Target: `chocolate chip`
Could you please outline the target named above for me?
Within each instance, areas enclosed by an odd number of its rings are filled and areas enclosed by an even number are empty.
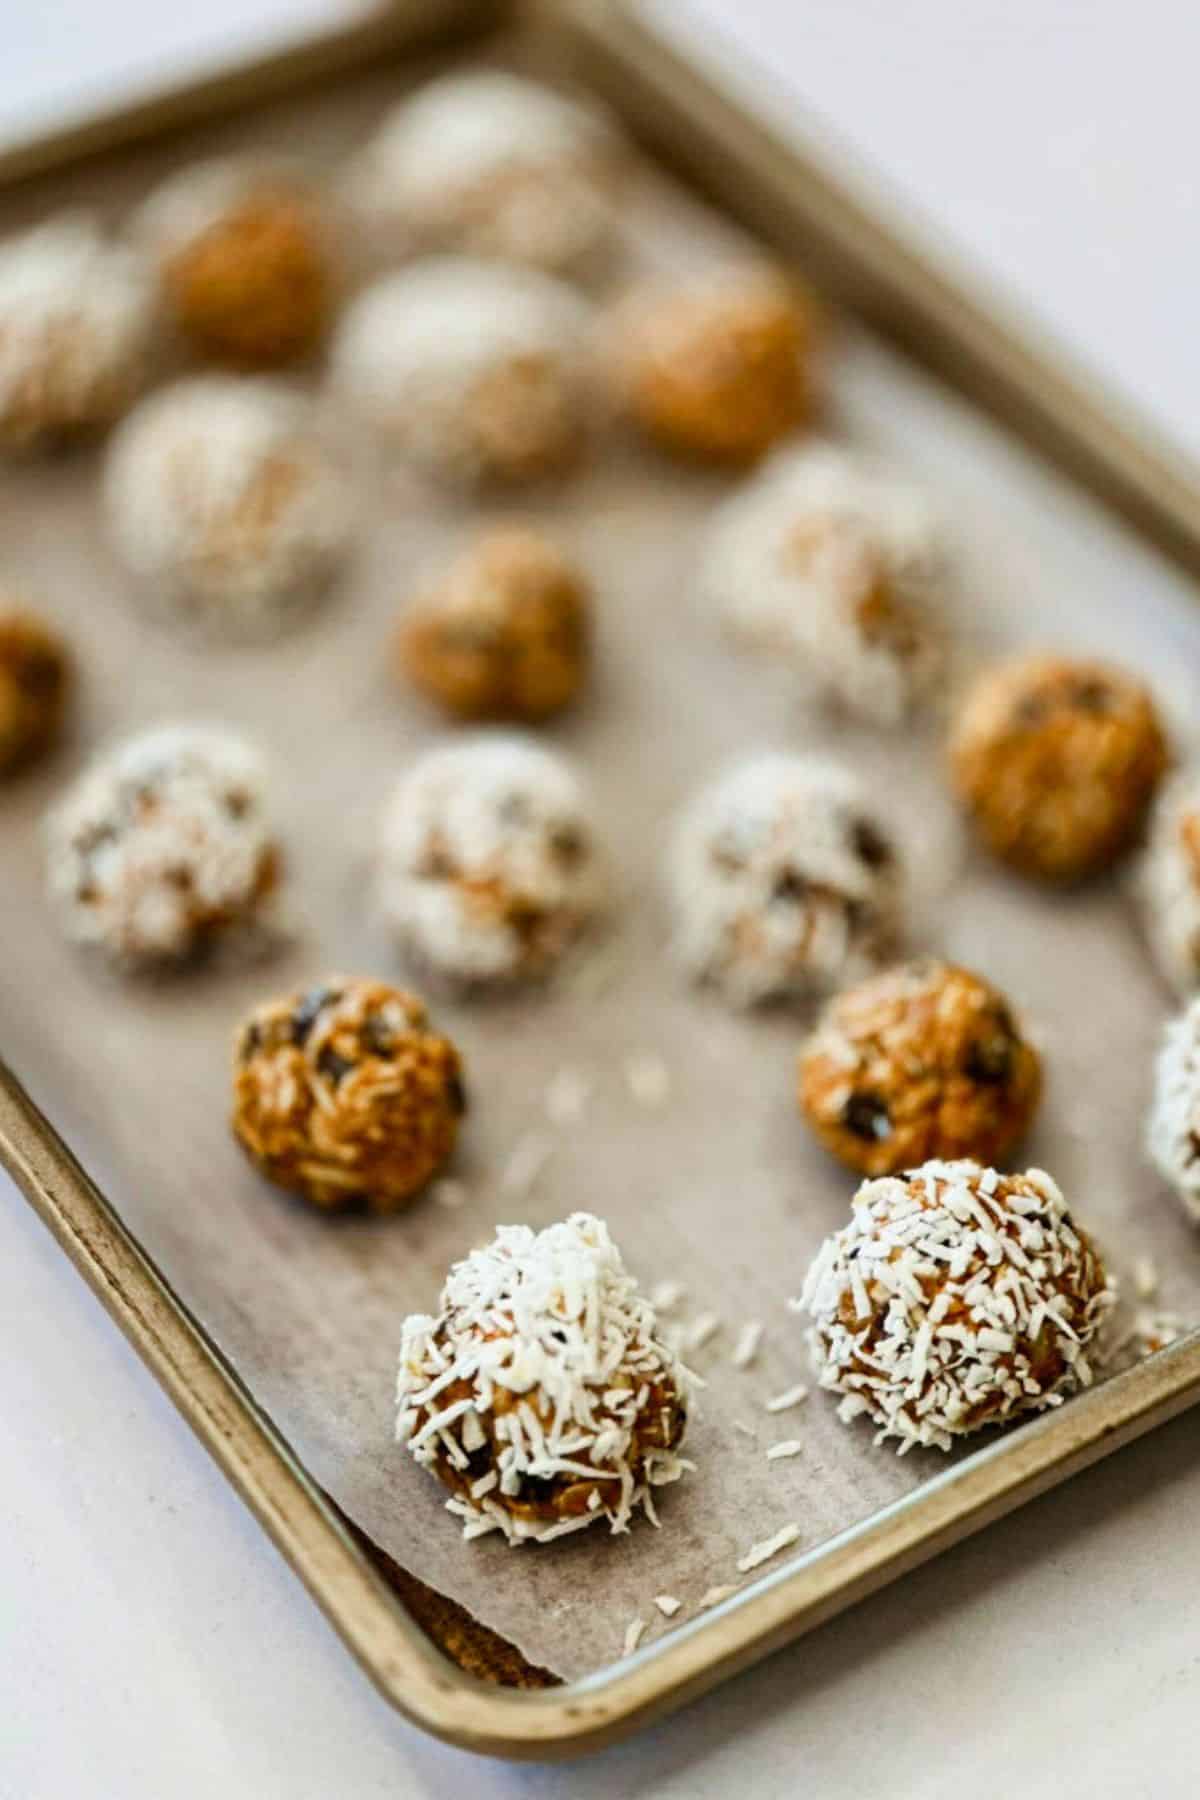
[[[446,1078],[446,1095],[452,1111],[458,1116],[462,1116],[466,1112],[468,1103],[466,1089],[460,1074],[456,1070]]]
[[[250,796],[244,790],[236,789],[227,792],[224,797],[224,806],[229,816],[236,821],[245,817],[250,808]]]
[[[892,1127],[889,1111],[883,1098],[874,1092],[866,1091],[851,1095],[842,1107],[841,1120],[844,1127],[856,1137],[865,1142],[882,1142],[891,1135]]]
[[[1112,699],[1112,690],[1109,683],[1098,677],[1080,679],[1075,683],[1072,692],[1073,703],[1081,710],[1096,715],[1103,715],[1109,711]]]
[[[306,1042],[321,1011],[326,1007],[337,1003],[341,996],[341,991],[327,988],[314,988],[302,997],[293,1013],[291,1022],[292,1042],[301,1046]]]
[[[554,1499],[558,1490],[558,1482],[556,1477],[525,1474],[520,1477],[520,1498],[535,1504],[549,1503]]]
[[[781,872],[774,882],[771,892],[771,903],[796,905],[803,903],[809,894],[809,884],[801,874],[794,869],[788,868]]]
[[[964,1067],[971,1079],[983,1085],[1000,1085],[1007,1081],[1011,1073],[1014,1054],[1014,1043],[1011,1035],[1002,1030],[998,1030],[990,1035],[975,1041],[969,1048]]]
[[[550,848],[557,859],[567,867],[572,867],[578,864],[586,849],[586,840],[581,830],[577,826],[563,824],[555,828],[550,835]]]
[[[364,1046],[374,1055],[388,1056],[394,1048],[395,1040],[394,1032],[388,1024],[377,1015],[369,1015],[362,1025],[361,1035]]]
[[[336,1086],[355,1066],[354,1062],[343,1057],[327,1045],[320,1052],[316,1060],[316,1069]]]
[[[883,835],[872,822],[864,819],[856,819],[851,825],[851,843],[856,854],[867,867],[875,869],[887,866],[892,860],[892,848]]]
[[[243,1031],[239,1047],[239,1057],[242,1062],[248,1062],[262,1045],[263,1038],[260,1026],[256,1023],[252,1023]]]

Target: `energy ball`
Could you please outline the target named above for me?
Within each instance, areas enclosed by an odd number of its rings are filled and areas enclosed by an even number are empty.
[[[807,306],[783,278],[769,271],[736,268],[629,299],[617,312],[613,336],[617,382],[629,416],[647,437],[669,453],[738,465],[756,460],[802,421],[808,411],[813,325]]]
[[[1179,995],[1186,996],[1200,986],[1200,770],[1194,767],[1173,775],[1160,792],[1151,815],[1148,844],[1136,872],[1135,889],[1146,936],[1161,972]]]
[[[268,379],[202,376],[187,379],[145,401],[121,427],[109,449],[104,479],[109,528],[118,550],[140,582],[143,603],[176,624],[228,639],[263,639],[284,632],[325,594],[347,557],[355,524],[355,505],[349,473],[303,396]]]
[[[902,882],[898,856],[855,776],[841,764],[820,756],[766,753],[734,765],[694,798],[682,815],[671,846],[668,873],[676,920],[675,949],[682,966],[695,980],[715,986],[731,1003],[742,1006],[805,997],[854,981],[875,970],[893,952],[901,932]]]
[[[1153,1097],[1147,1123],[1146,1144],[1151,1162],[1176,1194],[1191,1219],[1200,1224],[1200,998],[1196,998],[1168,1025],[1155,1065]]]
[[[657,1320],[601,1220],[580,1212],[537,1233],[525,1226],[501,1226],[493,1241],[450,1269],[436,1316],[414,1315],[404,1322],[397,1390],[397,1439],[452,1492],[446,1508],[463,1520],[466,1539],[499,1529],[511,1545],[554,1539],[605,1519],[614,1533],[625,1531],[639,1506],[656,1522],[651,1489],[676,1480],[690,1466],[678,1454],[687,1423],[687,1372],[657,1335]]]
[[[404,617],[398,639],[400,670],[418,689],[452,715],[466,719],[520,720],[536,722],[561,709],[574,698],[586,674],[590,646],[589,597],[586,583],[567,557],[540,533],[528,528],[503,527],[481,534],[451,565],[439,582],[419,598]]]
[[[1141,683],[1105,664],[1034,655],[1008,662],[982,674],[969,692],[954,724],[949,751],[952,781],[983,842],[994,855],[1023,874],[1049,881],[1070,882],[1092,875],[1113,862],[1133,841],[1169,758],[1166,740],[1151,695]]]
[[[331,234],[316,193],[299,176],[282,169],[232,160],[209,162],[180,172],[153,194],[140,213],[140,233],[157,264],[166,306],[183,336],[204,357],[246,368],[274,368],[308,356],[321,341],[332,307],[334,264]]]
[[[1098,1251],[1073,1218],[1055,1181],[1039,1170],[1005,1176],[971,1161],[931,1162],[905,1176],[889,1175],[865,1182],[855,1196],[850,1223],[827,1239],[808,1272],[801,1298],[792,1305],[813,1317],[809,1343],[821,1387],[844,1395],[837,1412],[846,1423],[865,1413],[877,1427],[876,1443],[895,1438],[901,1455],[917,1445],[949,1450],[957,1438],[1055,1405],[1093,1379],[1087,1352],[1116,1296]]]
[[[33,615],[0,606],[0,776],[6,775],[36,759],[53,745],[58,738],[71,678],[70,660],[60,636]]]
[[[986,1164],[1001,1163],[1029,1126],[1042,1090],[1039,1054],[1023,1036],[1003,995],[979,976],[952,964],[924,959],[880,973],[831,1000],[800,1058],[799,1100],[805,1118],[822,1145],[847,1166],[868,1177],[891,1174],[934,1159],[950,1161],[967,1157]]]
[[[589,308],[563,283],[538,272],[455,258],[437,258],[415,264],[368,287],[347,311],[333,344],[333,376],[350,403],[397,449],[435,478],[452,482],[518,484],[560,473],[579,460],[593,402]]]
[[[237,737],[215,726],[161,727],[130,739],[92,763],[49,814],[46,826],[48,890],[66,937],[130,969],[183,962],[261,924],[280,872],[280,855],[264,809],[264,776],[259,756]]]
[[[356,195],[369,223],[404,251],[450,251],[533,266],[557,274],[585,272],[608,251],[616,231],[615,197],[625,157],[624,144],[607,115],[509,73],[484,71],[434,80],[388,114],[365,154]]]
[[[235,1043],[232,1131],[250,1160],[268,1180],[327,1212],[361,1206],[378,1213],[393,1213],[409,1204],[451,1156],[466,1103],[459,1054],[451,1041],[432,1028],[424,1003],[411,994],[375,981],[332,977],[315,989],[267,1002],[255,1009],[240,1029]]]
[[[809,700],[836,705],[876,725],[897,726],[929,699],[946,662],[943,599],[947,561],[940,522],[923,499],[867,460],[829,445],[780,454],[718,511],[703,554],[701,577],[705,600],[734,644],[763,654],[786,670]]]
[[[60,447],[105,429],[128,408],[149,375],[155,324],[154,283],[142,260],[131,250],[108,242],[89,215],[70,212],[0,243],[0,451],[26,453]]]
[[[383,918],[404,953],[429,973],[457,986],[499,985],[545,977],[595,917],[604,900],[604,882],[589,809],[581,783],[566,761],[517,734],[476,735],[426,752],[398,781],[384,815],[380,834],[378,895]]]

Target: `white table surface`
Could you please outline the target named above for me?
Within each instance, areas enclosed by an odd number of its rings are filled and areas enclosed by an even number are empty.
[[[376,1696],[37,1221],[0,1179],[0,1492],[0,1800],[275,1800],[359,1800],[368,1796],[596,1796],[854,1796],[1137,1796],[1163,1800],[1195,1793],[1200,1734],[1197,1592],[1200,1587],[1200,1415],[1181,1420],[942,1559],[625,1748],[564,1768],[520,1768],[460,1756],[407,1727]],[[1195,181],[1195,9],[1153,0],[1133,12],[1108,0],[1056,8],[994,0],[860,0],[687,0],[793,73],[796,87],[868,160],[875,153],[966,254],[993,261],[1054,324],[1073,318],[1088,355],[1195,442],[1195,282],[1179,291],[1189,258],[1175,237]],[[968,203],[978,179],[991,194],[996,230],[981,235]],[[1158,245],[1169,280],[1151,279],[1143,258]],[[854,60],[868,31],[876,48],[868,69]],[[1153,59],[1132,57],[1133,22]]]

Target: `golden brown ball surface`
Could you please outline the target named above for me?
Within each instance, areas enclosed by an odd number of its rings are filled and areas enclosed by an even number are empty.
[[[589,605],[586,584],[571,563],[554,545],[533,530],[508,527],[483,534],[454,561],[439,584],[418,599],[402,622],[397,644],[400,669],[416,687],[450,713],[465,719],[539,721],[572,701],[585,676],[589,647]]]
[[[895,1173],[933,1159],[952,1161],[963,1157],[998,1166],[1027,1130],[1040,1098],[1042,1082],[1039,1054],[1022,1034],[1003,995],[982,978],[953,964],[923,959],[860,982],[831,1001],[799,1059],[799,1102],[806,1120],[824,1147],[847,1166],[869,1177]]]
[[[271,1181],[327,1211],[363,1205],[375,1212],[392,1212],[406,1206],[446,1162],[453,1149],[465,1103],[460,1060],[455,1046],[433,1029],[420,999],[381,983],[332,977],[319,988],[265,1003],[252,1013],[238,1033],[235,1051],[233,1133],[252,1162]]]
[[[1152,699],[1144,686],[1121,671],[1097,662],[1035,656],[1004,663],[982,675],[967,695],[952,732],[949,754],[952,783],[984,843],[995,856],[1027,875],[1053,881],[1071,882],[1102,870],[1131,845],[1168,760],[1168,745]]]
[[[204,356],[250,368],[275,367],[303,358],[318,346],[330,314],[332,281],[328,252],[313,208],[302,194],[266,188],[247,198],[169,256],[162,273],[165,289],[179,327]]]
[[[58,635],[34,616],[14,609],[0,611],[0,776],[25,765],[49,749],[58,736],[70,683],[70,662],[65,648]]]
[[[633,420],[647,436],[669,452],[723,462],[753,462],[803,420],[809,401],[808,362],[813,331],[807,308],[782,279],[755,271],[716,283],[685,287],[630,304],[619,320],[620,342],[616,353],[626,405]]]

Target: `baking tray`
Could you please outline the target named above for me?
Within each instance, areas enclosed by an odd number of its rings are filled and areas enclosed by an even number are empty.
[[[1189,1404],[1200,1394],[1200,1343],[1192,1335],[1035,1423],[1009,1433],[740,1591],[736,1597],[617,1665],[566,1685],[514,1691],[470,1677],[448,1661],[396,1599],[404,1585],[330,1503],[10,1071],[0,1074],[0,1157],[262,1521],[381,1690],[415,1721],[460,1745],[494,1753],[543,1757],[593,1747],[680,1702]],[[806,157],[781,145],[713,92],[619,5],[592,5],[537,20],[535,32],[575,47],[577,73],[592,78],[671,159],[783,248],[799,254],[833,296],[1019,427],[1025,439],[1070,468],[1189,566],[1197,564],[1197,499],[1178,459],[1122,420],[1076,378],[1053,366],[923,266]],[[445,1618],[425,1609],[425,1627],[454,1645]],[[17,211],[37,206],[33,192],[16,198]],[[534,1680],[537,1672],[518,1666],[507,1677]]]

